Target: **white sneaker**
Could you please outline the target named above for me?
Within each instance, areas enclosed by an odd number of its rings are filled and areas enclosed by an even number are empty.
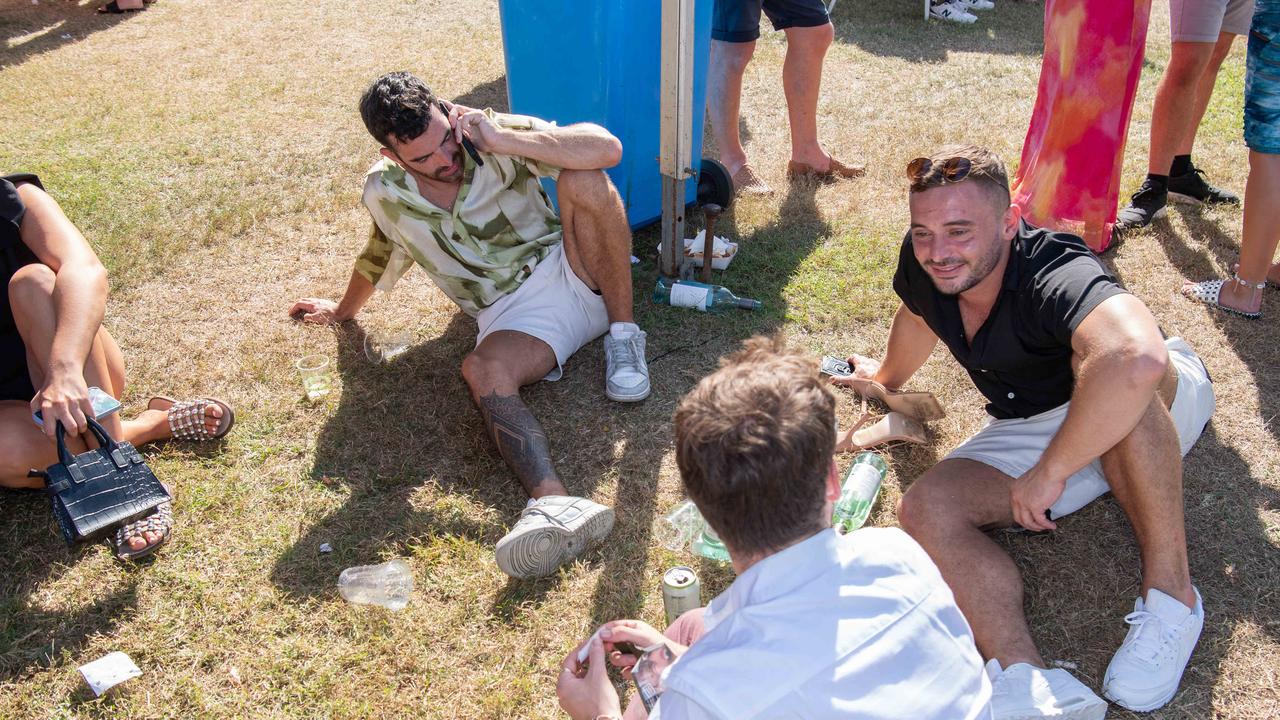
[[[496,562],[505,573],[514,578],[524,579],[549,576],[556,568],[581,554],[589,545],[606,537],[611,531],[615,517],[612,509],[583,498],[568,496],[545,496],[531,503],[522,513],[520,518],[507,534],[498,541],[495,550]]]
[[[1108,704],[1065,670],[1038,668],[1026,663],[1016,663],[1001,671],[998,660],[992,658],[985,666],[993,688],[991,706],[995,720],[1030,720],[1042,718],[1052,718],[1056,720],[1104,720]]]
[[[970,24],[976,22],[977,17],[966,10],[965,6],[961,4],[958,0],[953,0],[949,2],[931,5],[930,10],[930,16],[934,18],[940,19],[963,24]]]
[[[1168,703],[1176,693],[1184,670],[1203,628],[1204,615],[1201,597],[1197,589],[1193,588],[1196,598],[1195,609],[1189,608],[1157,589],[1149,589],[1145,603],[1141,597],[1136,600],[1134,611],[1124,618],[1131,627],[1122,644],[1112,659],[1104,676],[1103,691],[1106,697],[1131,710],[1141,712],[1154,710]]]
[[[633,402],[645,399],[650,393],[650,380],[645,356],[646,334],[633,324],[615,323],[604,339],[604,348],[606,356],[606,396],[612,400],[622,402]],[[627,330],[618,326],[629,325]]]
[[[996,5],[990,0],[954,0],[967,10],[986,10],[993,9]]]

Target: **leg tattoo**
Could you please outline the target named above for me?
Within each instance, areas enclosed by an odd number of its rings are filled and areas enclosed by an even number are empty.
[[[496,391],[480,399],[479,405],[485,422],[501,456],[514,472],[530,495],[547,480],[559,485],[559,479],[554,469],[547,438],[539,423],[518,395],[500,396]]]

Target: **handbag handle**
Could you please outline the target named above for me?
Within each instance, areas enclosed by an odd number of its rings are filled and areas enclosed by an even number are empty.
[[[115,450],[116,444],[104,427],[91,417],[85,416],[90,430],[98,440],[101,447],[110,453]],[[56,423],[56,438],[59,460],[69,468],[75,464],[74,458],[67,449],[65,442],[66,429],[59,419]]]

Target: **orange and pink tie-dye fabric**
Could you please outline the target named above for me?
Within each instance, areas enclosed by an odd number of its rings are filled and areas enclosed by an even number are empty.
[[[1044,30],[1045,49],[1036,102],[1013,186],[1013,198],[1030,224],[1080,235],[1096,253],[1109,246],[1116,215],[1125,140],[1141,70],[1151,0],[1046,0]]]

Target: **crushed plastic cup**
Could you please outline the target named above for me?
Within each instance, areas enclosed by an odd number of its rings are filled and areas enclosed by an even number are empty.
[[[693,540],[702,530],[705,523],[696,506],[691,500],[686,500],[678,505],[664,517],[659,526],[659,540],[662,546],[672,551],[679,551],[688,547]]]
[[[408,351],[414,337],[409,332],[394,330],[388,331],[370,331],[365,335],[364,344],[364,351],[367,359],[373,363],[386,363],[391,361]]]
[[[395,559],[382,564],[350,567],[342,571],[337,583],[340,594],[347,601],[352,603],[376,605],[395,611],[403,609],[407,604],[414,586],[411,568],[403,560]]]

